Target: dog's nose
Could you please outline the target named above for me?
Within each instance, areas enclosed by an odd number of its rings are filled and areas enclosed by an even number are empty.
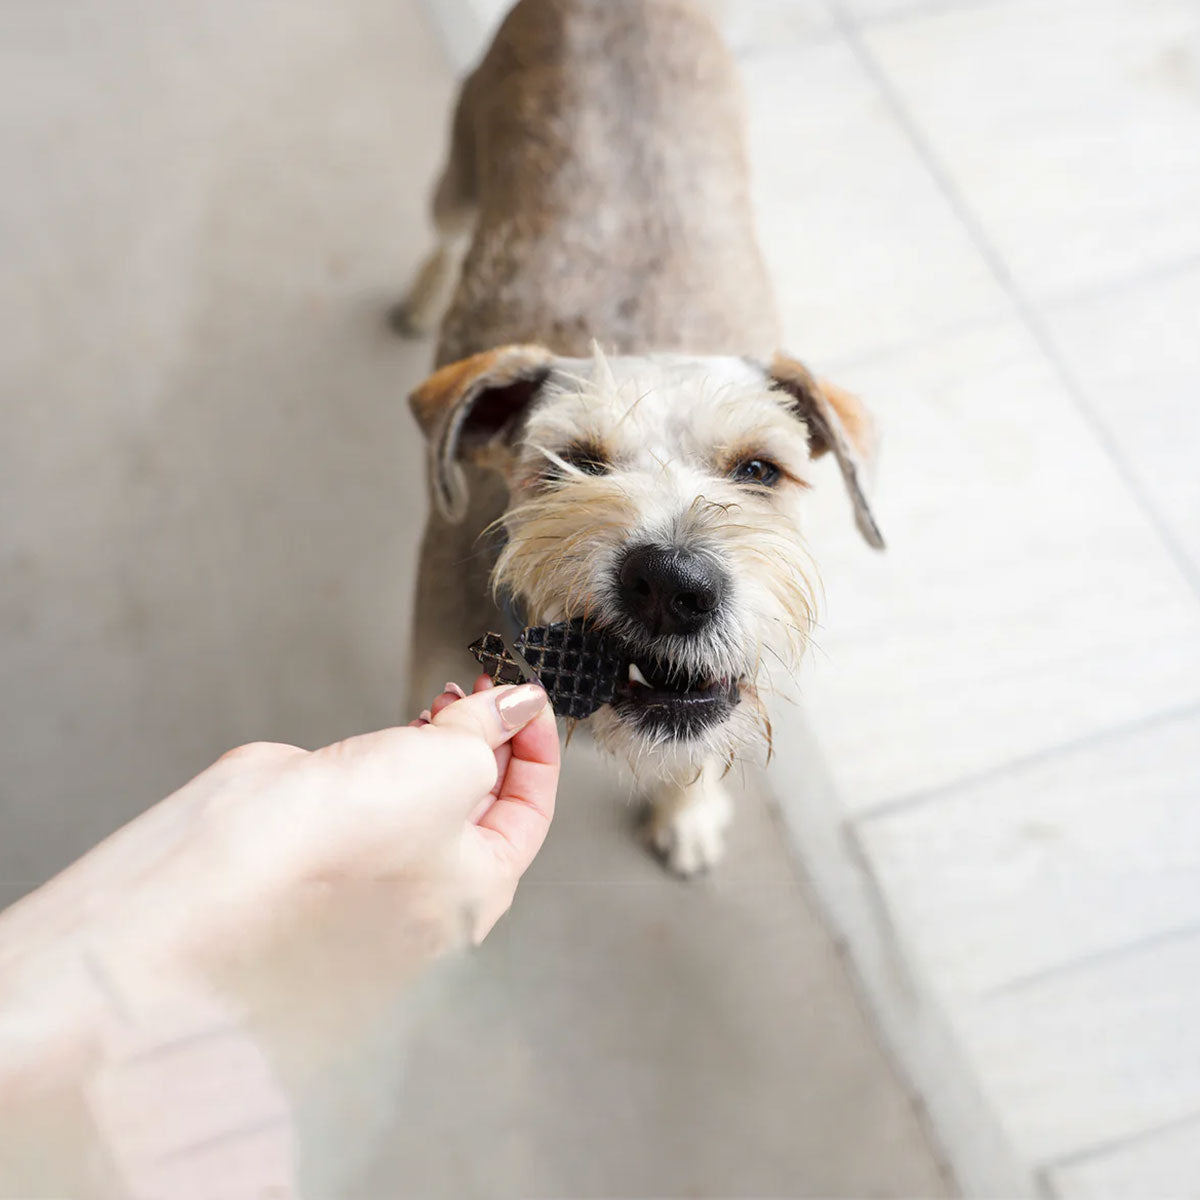
[[[643,625],[652,636],[693,634],[699,631],[713,619],[728,591],[727,578],[709,558],[689,551],[648,546],[633,548],[626,556],[619,570],[619,580],[622,599],[629,615]]]

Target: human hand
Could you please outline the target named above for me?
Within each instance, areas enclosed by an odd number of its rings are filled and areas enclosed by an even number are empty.
[[[136,892],[116,898],[124,916],[107,923],[122,932],[102,939],[103,956],[134,988],[168,986],[182,963],[242,989],[253,976],[253,991],[279,992],[273,965],[282,954],[294,976],[299,962],[350,987],[367,972],[395,979],[463,940],[480,940],[509,906],[518,881],[540,848],[552,817],[559,766],[558,733],[543,691],[531,685],[495,689],[481,677],[472,696],[448,689],[413,726],[356,737],[311,753],[290,746],[259,744],[236,749],[140,820],[176,827],[168,845],[159,844]],[[136,834],[136,821],[115,840]]]
[[[418,719],[412,722],[410,728],[421,728],[432,723],[434,716],[438,716],[457,700],[466,699],[466,694],[458,684],[450,682],[445,685],[445,689],[434,701],[430,709],[423,712]],[[497,783],[489,794],[493,801],[499,798],[500,793],[513,752],[513,745],[506,741],[494,750],[497,774]],[[495,685],[489,675],[481,674],[475,681],[473,690],[474,694],[494,689]],[[481,816],[490,805],[486,797],[477,816]]]
[[[543,842],[553,811],[559,764],[558,734],[543,692],[531,687],[493,689],[482,679],[470,698],[450,689],[417,726],[356,737],[311,753],[289,746],[259,744],[235,750],[0,917],[0,1048],[0,1182],[72,1175],[62,1194],[90,1194],[96,1136],[124,1194],[183,1194],[178,1178],[202,1180],[204,1196],[223,1195],[243,1177],[286,1177],[297,1099],[328,1086],[329,1071],[395,1030],[400,990],[433,956],[457,944],[483,937],[510,904],[517,882]],[[161,1098],[175,1093],[185,1046],[193,1091],[164,1105]]]
[[[468,823],[479,830],[483,844],[512,877],[513,888],[540,849],[552,818],[560,764],[557,731],[544,692],[536,686],[508,687],[497,690],[487,674],[477,677],[471,698],[456,684],[448,682],[444,691],[410,728],[456,729],[478,736],[493,748],[495,782],[486,795],[480,797]],[[498,712],[503,726],[517,726],[516,734],[498,741],[488,728],[492,712]],[[480,703],[478,696],[495,691],[486,706]],[[447,711],[458,701],[467,701],[451,713]],[[532,724],[527,724],[529,711],[536,712]]]

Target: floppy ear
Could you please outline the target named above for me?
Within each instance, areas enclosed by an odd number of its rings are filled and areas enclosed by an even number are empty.
[[[464,518],[468,500],[466,482],[460,461],[486,462],[488,452],[511,437],[525,411],[548,376],[553,358],[549,351],[534,345],[514,345],[491,350],[441,368],[410,395],[410,406],[428,442],[428,470],[433,503],[444,518],[456,523]]]
[[[770,373],[774,388],[788,392],[794,399],[797,413],[808,425],[813,458],[831,451],[838,464],[854,508],[857,527],[866,541],[875,549],[885,549],[885,544],[868,501],[863,478],[865,466],[873,458],[876,448],[874,423],[862,402],[849,392],[814,377],[803,364],[779,353],[772,361]]]

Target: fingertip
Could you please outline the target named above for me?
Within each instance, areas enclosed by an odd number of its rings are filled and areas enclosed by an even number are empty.
[[[536,716],[529,727],[540,726],[555,732],[556,738],[558,729],[557,715],[547,693],[545,706]]]
[[[434,724],[445,727],[457,727],[474,733],[482,738],[494,750],[509,742],[549,706],[546,694],[538,685],[525,684],[483,690],[463,700],[443,706],[434,706]]]
[[[514,734],[528,725],[550,707],[548,695],[539,684],[523,684],[504,689],[495,697],[495,707],[503,726]]]

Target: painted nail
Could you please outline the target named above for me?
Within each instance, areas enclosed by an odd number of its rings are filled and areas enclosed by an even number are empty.
[[[531,684],[526,684],[507,691],[497,697],[496,706],[500,719],[505,728],[511,731],[519,730],[535,718],[546,706],[548,702],[547,694],[541,687]]]
[[[432,723],[432,714],[430,710],[426,709],[419,714],[418,721],[424,724],[428,724]]]
[[[452,694],[459,699],[466,699],[466,692],[456,683],[452,682],[447,682],[444,686],[444,693]]]

